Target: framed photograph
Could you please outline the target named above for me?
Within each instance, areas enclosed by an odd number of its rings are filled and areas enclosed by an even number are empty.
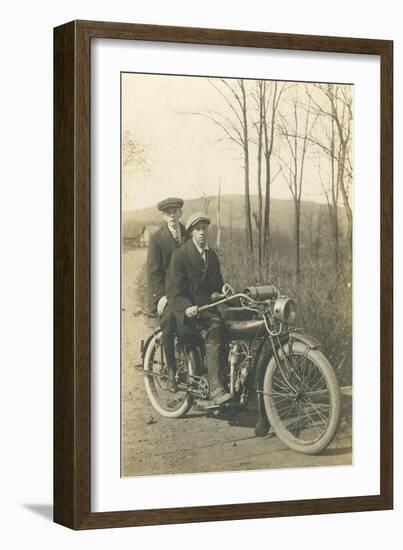
[[[393,42],[380,40],[81,21],[72,21],[54,30],[54,521],[74,529],[84,529],[389,509],[393,508],[393,217]]]

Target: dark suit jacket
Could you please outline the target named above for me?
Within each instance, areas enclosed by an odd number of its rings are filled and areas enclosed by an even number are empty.
[[[179,246],[175,241],[170,232],[165,222],[155,233],[151,235],[148,250],[147,269],[149,305],[151,311],[155,311],[159,299],[166,294],[165,289],[166,275],[172,254]],[[189,235],[182,224],[180,224],[182,239],[186,241],[189,237]]]
[[[204,305],[211,302],[210,296],[214,291],[221,292],[223,284],[219,261],[215,252],[211,248],[208,252],[207,268],[191,238],[179,249],[174,251],[171,260],[166,279],[166,290],[169,304],[179,322],[184,324],[186,308],[193,305]]]

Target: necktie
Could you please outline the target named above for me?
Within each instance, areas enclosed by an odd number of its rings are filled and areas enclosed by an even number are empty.
[[[177,229],[172,229],[172,235],[175,241],[178,245],[179,246],[181,245],[181,241],[179,231],[175,230]]]

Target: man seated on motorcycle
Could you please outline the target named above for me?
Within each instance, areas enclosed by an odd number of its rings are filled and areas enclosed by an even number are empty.
[[[165,290],[166,274],[173,251],[180,247],[190,236],[180,222],[182,211],[183,202],[182,198],[169,197],[159,202],[157,206],[161,213],[163,221],[162,226],[150,237],[147,262],[147,274],[150,306],[151,312],[156,310],[162,331],[163,343],[168,369],[168,389],[173,392],[177,392],[175,352],[174,348],[175,318],[167,302]]]
[[[214,310],[207,310],[199,314],[198,306],[210,304],[212,292],[221,292],[223,284],[219,261],[215,252],[209,248],[207,240],[210,220],[205,214],[198,212],[190,216],[186,224],[186,230],[191,234],[191,238],[180,248],[173,252],[166,279],[166,292],[170,306],[177,320],[177,330],[179,335],[183,337],[196,337],[200,333],[206,344],[206,350],[210,393],[214,404],[220,405],[230,400],[232,396],[225,390],[221,378],[221,373],[225,366],[225,326],[218,312]]]

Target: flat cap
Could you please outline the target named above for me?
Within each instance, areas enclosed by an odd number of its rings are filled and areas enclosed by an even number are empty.
[[[208,216],[201,212],[196,212],[192,214],[191,214],[188,219],[186,223],[186,230],[190,230],[192,226],[193,226],[198,223],[198,222],[203,221],[208,224],[212,223],[211,222],[210,218]]]
[[[170,197],[158,202],[157,206],[160,211],[164,211],[165,209],[173,207],[180,208],[182,207],[184,202],[181,198]]]

